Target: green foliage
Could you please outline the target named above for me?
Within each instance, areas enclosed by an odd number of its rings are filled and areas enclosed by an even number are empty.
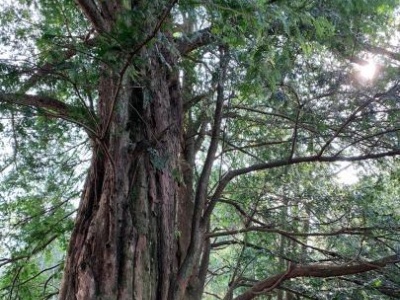
[[[209,291],[220,291],[216,294],[223,295],[225,291],[219,287],[230,282],[234,273],[239,269],[240,277],[245,279],[247,283],[280,273],[285,271],[287,266],[285,260],[304,264],[330,260],[330,253],[335,253],[333,260],[337,263],[348,258],[367,258],[371,260],[390,254],[393,249],[397,249],[399,243],[397,207],[398,189],[390,186],[398,181],[390,176],[384,176],[385,188],[382,188],[382,179],[369,176],[352,186],[344,186],[330,179],[330,170],[322,166],[317,170],[309,166],[301,166],[275,172],[254,175],[237,181],[229,188],[232,196],[228,201],[222,200],[215,212],[214,222],[217,232],[221,232],[244,229],[243,233],[233,235],[229,234],[218,237],[213,240],[214,245],[218,245],[213,256],[216,261],[211,263],[212,269],[216,277],[208,286]],[[318,299],[373,299],[379,295],[380,299],[387,299],[378,291],[385,281],[385,287],[398,283],[398,276],[385,271],[347,278],[348,282],[334,279],[322,279],[314,278],[297,280],[285,283],[284,287]],[[258,231],[246,231],[246,216],[252,215],[258,222],[251,225],[264,229]],[[352,281],[357,282],[370,282],[367,287],[350,285]],[[240,294],[246,288],[238,288],[236,292]],[[225,270],[224,274],[217,274],[216,270]],[[240,213],[236,206],[240,207],[246,214]],[[315,248],[304,247],[302,243],[307,244]],[[331,234],[345,229],[343,233]],[[310,236],[301,234],[307,231]]]
[[[233,295],[239,295],[257,281],[286,271],[290,264],[329,264],[342,265],[363,260],[372,260],[399,252],[399,167],[397,161],[381,160],[354,165],[360,173],[356,184],[346,185],[336,182],[338,166],[316,163],[321,157],[368,156],[399,150],[399,105],[396,57],[371,47],[389,39],[397,31],[396,0],[302,1],[233,0],[201,1],[181,1],[146,45],[137,49],[153,33],[155,17],[160,15],[151,1],[140,1],[141,9],[134,10],[124,0],[123,9],[110,32],[97,34],[73,0],[21,0],[0,10],[0,50],[9,53],[0,59],[0,168],[0,297],[11,299],[46,299],[57,293],[63,261],[87,165],[88,142],[83,136],[82,127],[93,134],[110,117],[97,115],[101,73],[121,80],[120,92],[127,88],[123,73],[135,87],[150,84],[151,79],[140,71],[151,62],[163,64],[166,73],[178,70],[184,105],[182,140],[194,142],[182,151],[193,152],[195,182],[199,178],[210,142],[213,123],[217,85],[220,80],[218,49],[223,45],[229,54],[229,63],[223,89],[224,103],[219,147],[208,187],[210,197],[226,174],[233,170],[254,169],[232,179],[213,210],[210,231],[212,249],[206,291],[223,298],[229,286],[233,287]],[[284,282],[264,298],[275,299],[291,293],[316,299],[389,299],[388,290],[399,291],[400,277],[397,268],[337,278],[302,278]],[[69,106],[68,115],[56,120],[52,109],[12,105],[1,99],[7,93],[45,95]],[[387,66],[377,79],[364,83],[357,79],[351,63],[355,58],[366,59],[371,55]],[[194,32],[210,26],[214,39],[203,47],[181,55],[175,42],[195,42]],[[170,161],[170,155],[149,147],[146,152],[155,171],[164,171]],[[143,111],[153,105],[151,94],[144,89]],[[172,169],[172,176],[179,186],[185,182],[180,170]],[[293,164],[298,158],[309,158],[309,163]],[[133,50],[144,53],[139,60]],[[81,125],[79,129],[62,119]],[[171,57],[177,58],[175,65],[170,65]],[[117,102],[114,110],[121,109]]]
[[[0,247],[1,258],[0,263],[1,267],[0,292],[1,298],[16,299],[47,299],[49,295],[56,294],[60,279],[63,261],[63,256],[68,244],[69,235],[73,225],[73,215],[76,209],[74,203],[79,197],[79,191],[81,187],[81,173],[85,171],[81,161],[84,149],[77,147],[81,141],[78,132],[69,125],[55,120],[51,120],[44,116],[34,116],[32,110],[15,111],[12,116],[3,112],[2,115],[13,119],[13,126],[4,125],[3,138],[7,147],[3,145],[9,154],[3,153],[1,164],[3,171],[1,179],[0,196],[0,226],[2,243]]]

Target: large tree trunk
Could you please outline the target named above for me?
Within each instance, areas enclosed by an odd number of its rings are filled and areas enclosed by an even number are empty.
[[[158,60],[155,53],[143,51],[149,63],[142,73],[144,80],[133,82],[127,75],[120,80],[118,76],[104,68],[99,89],[99,115],[102,122],[100,126],[105,133],[102,139],[94,140],[93,155],[90,170],[85,185],[67,257],[60,299],[175,299],[172,287],[178,269],[189,244],[192,190],[185,185],[193,183],[181,181],[182,172],[190,172],[190,170],[182,170],[180,161],[184,159],[181,145],[182,139],[182,105],[177,74],[166,67]],[[185,169],[190,168],[190,164],[186,163]]]
[[[188,299],[199,300],[203,291],[210,250],[208,241],[203,240],[208,221],[200,222],[207,194],[207,186],[215,153],[217,149],[224,90],[220,89],[210,150],[195,193],[193,173],[196,149],[193,134],[189,129],[184,136],[182,95],[177,64],[180,56],[212,41],[209,29],[199,30],[192,38],[182,41],[173,39],[169,30],[172,26],[170,12],[177,1],[131,1],[130,6],[118,1],[96,2],[97,10],[92,8],[94,2],[87,0],[76,1],[97,32],[111,42],[105,48],[114,59],[100,67],[98,114],[99,122],[91,137],[93,144],[93,155],[69,247],[60,294],[61,300],[80,299],[167,299],[171,300]],[[126,45],[126,49],[115,50],[114,44],[115,40],[121,45]],[[125,27],[134,28],[127,33]],[[125,39],[132,34],[132,41]],[[123,41],[117,41],[120,35]]]

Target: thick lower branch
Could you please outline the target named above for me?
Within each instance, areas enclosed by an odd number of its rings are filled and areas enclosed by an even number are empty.
[[[26,106],[32,106],[36,108],[40,108],[53,111],[58,114],[66,116],[71,112],[68,105],[60,101],[50,97],[35,95],[23,94],[25,95],[13,94],[4,94],[0,93],[0,102],[4,102],[12,104],[16,104]]]
[[[400,256],[396,255],[392,255],[372,262],[360,262],[356,264],[339,266],[335,265],[320,264],[310,265],[294,265],[285,272],[266,279],[261,281],[256,284],[243,294],[235,298],[235,300],[248,300],[253,299],[257,296],[269,292],[273,288],[277,287],[283,282],[291,278],[304,277],[312,277],[325,278],[357,274],[382,268],[390,264],[394,264],[400,262]]]

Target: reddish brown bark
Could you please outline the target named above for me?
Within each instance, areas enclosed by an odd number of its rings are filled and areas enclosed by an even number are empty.
[[[147,20],[147,32],[138,45],[121,60],[122,65],[118,72],[107,66],[103,65],[99,84],[98,131],[93,136],[93,156],[91,166],[82,197],[66,261],[60,299],[177,299],[178,295],[183,295],[189,283],[186,278],[192,274],[185,275],[184,285],[175,286],[176,275],[186,257],[190,242],[191,228],[187,222],[193,212],[192,176],[185,176],[182,182],[178,175],[191,173],[194,160],[193,154],[186,151],[182,145],[182,100],[176,70],[171,69],[178,59],[160,44],[152,48],[145,48],[147,43],[154,37],[175,2],[171,1],[168,5],[154,4],[157,10],[162,8],[160,17]],[[117,5],[112,9],[97,7],[91,0],[80,0],[79,4],[87,17],[99,33],[111,31],[118,12],[121,8]],[[126,74],[127,68],[135,68],[141,76],[134,81]],[[145,61],[146,65],[135,66],[135,61]],[[137,2],[138,8],[146,3]]]
[[[177,201],[179,197],[179,184],[173,174],[179,170],[178,156],[181,151],[181,123],[180,119],[182,107],[177,84],[172,75],[154,60],[148,68],[146,78],[153,78],[147,87],[133,88],[136,84],[124,78],[118,96],[119,78],[106,70],[99,87],[100,100],[99,111],[102,122],[102,128],[109,126],[102,140],[96,140],[91,169],[86,183],[70,245],[60,299],[139,299],[168,299],[172,276],[178,266],[176,259],[176,228],[175,220]],[[145,93],[151,97],[146,104]]]

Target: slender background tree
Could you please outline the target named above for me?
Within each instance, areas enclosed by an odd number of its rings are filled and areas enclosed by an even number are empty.
[[[0,204],[1,208],[1,294],[10,299],[48,299],[56,295],[61,299],[252,299],[256,297],[270,299],[326,299],[334,297],[392,297],[398,293],[398,221],[395,156],[399,154],[399,99],[396,1],[179,1],[21,0],[1,8],[0,106],[2,143]],[[344,186],[333,180],[338,162],[358,162],[358,170],[368,170],[356,185]],[[363,77],[362,73],[373,67],[376,73]]]

